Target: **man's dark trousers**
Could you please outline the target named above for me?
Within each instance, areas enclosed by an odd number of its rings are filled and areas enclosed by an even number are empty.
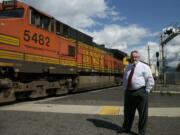
[[[142,87],[142,88],[132,91],[134,90],[126,90],[125,92],[124,109],[124,120],[123,127],[126,131],[130,131],[131,129],[135,114],[136,109],[138,110],[139,116],[139,123],[138,125],[139,135],[145,135],[146,125],[147,125],[148,111],[148,93],[145,89],[145,87]]]

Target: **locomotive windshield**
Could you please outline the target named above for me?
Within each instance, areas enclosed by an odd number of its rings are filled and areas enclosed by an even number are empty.
[[[24,9],[20,8],[21,9],[10,9],[4,10],[0,10],[0,18],[13,18],[11,17],[16,18],[22,18],[23,17]]]

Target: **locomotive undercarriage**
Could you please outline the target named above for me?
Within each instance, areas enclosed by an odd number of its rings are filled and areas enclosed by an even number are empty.
[[[24,98],[29,99],[43,98],[43,97],[59,95],[66,94],[79,91],[89,90],[93,89],[109,87],[118,85],[115,83],[116,77],[112,75],[107,75],[103,74],[101,75],[93,74],[95,75],[80,74],[82,75],[74,74],[69,74],[71,75],[63,74],[50,74],[46,73],[42,74],[32,73],[18,73],[14,72],[5,74],[7,72],[4,72],[4,75],[1,75],[0,82],[0,103],[4,103],[11,102],[15,101],[15,100]],[[11,70],[13,69],[9,70],[7,71],[13,71]],[[6,67],[9,68],[11,67]],[[2,69],[1,72],[2,74]]]
[[[108,73],[103,73],[97,72],[93,73],[87,72],[76,72],[77,70],[73,67],[64,66],[60,65],[49,65],[40,63],[16,61],[10,60],[1,60],[0,67],[0,103],[5,103],[14,101],[18,99],[24,98],[29,99],[27,98],[33,99],[57,95],[72,93],[73,92],[89,90],[108,87],[114,86],[118,85],[119,79],[119,75],[116,75]]]
[[[12,67],[2,67],[0,71],[1,76],[0,81],[0,103],[14,101],[19,98],[32,98],[30,99],[36,98],[47,97],[45,96],[53,95],[68,94],[66,93],[74,92],[76,89],[77,83],[78,85],[77,75],[62,75],[64,74],[58,75],[50,75],[46,73],[42,74],[24,73],[15,73]]]

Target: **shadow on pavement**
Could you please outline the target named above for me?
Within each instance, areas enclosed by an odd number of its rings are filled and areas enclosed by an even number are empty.
[[[87,119],[87,121],[92,122],[96,127],[100,128],[104,128],[116,131],[117,133],[121,134],[125,133],[123,132],[123,128],[120,126],[111,122],[99,119]],[[130,132],[132,133],[129,133],[129,135],[138,135],[138,134],[134,132]]]

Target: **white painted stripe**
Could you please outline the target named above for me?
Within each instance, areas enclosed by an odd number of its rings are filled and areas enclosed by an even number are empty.
[[[19,104],[12,105],[6,106],[2,106],[0,109],[1,110],[18,111],[22,111],[39,112],[43,112],[60,113],[65,113],[82,114],[95,114],[102,115],[101,112],[103,108],[107,107],[105,106],[99,106],[81,105],[65,105],[53,104],[49,104],[25,103],[21,103]],[[180,117],[180,107],[166,108],[157,108],[153,107],[155,108],[149,108],[149,116],[157,116],[174,117]],[[102,114],[105,115],[117,115],[117,110],[119,110],[118,116],[119,115],[123,115],[123,106],[108,106],[107,110],[112,110],[111,108],[116,108],[114,114],[113,112],[109,113],[109,111],[107,111],[107,114]],[[137,113],[136,111],[136,115],[137,117]],[[103,111],[106,112],[106,110]]]
[[[171,107],[169,108],[149,108],[149,116],[160,116],[175,117],[180,117],[180,107]]]
[[[46,112],[63,113],[67,113],[84,114],[96,114],[99,110],[100,107],[99,106],[95,106],[79,105],[65,105],[49,104],[34,104],[28,103],[30,104],[22,104],[10,106],[5,107],[1,107],[0,110],[5,110],[20,111],[24,111],[41,112]]]

